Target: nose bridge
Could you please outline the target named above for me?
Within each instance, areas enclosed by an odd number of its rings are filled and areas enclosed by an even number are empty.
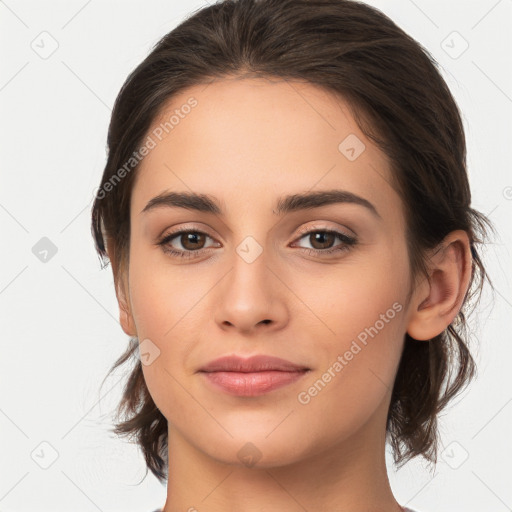
[[[252,235],[246,235],[234,248],[230,261],[231,270],[227,276],[220,291],[221,295],[216,313],[217,321],[221,324],[230,324],[244,330],[250,330],[261,322],[270,320],[274,322],[278,321],[286,309],[279,298],[280,288],[276,269],[271,268],[275,259],[265,240],[261,242]]]
[[[243,300],[250,300],[254,306],[256,301],[265,301],[271,299],[266,295],[271,291],[266,288],[272,279],[268,274],[270,271],[268,267],[272,259],[269,249],[265,241],[260,242],[254,235],[246,235],[239,244],[234,247],[234,253],[232,256],[232,263],[233,269],[229,280],[231,289],[230,291]]]

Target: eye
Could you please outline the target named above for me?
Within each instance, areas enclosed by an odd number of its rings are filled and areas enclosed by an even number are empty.
[[[299,240],[304,239],[312,245],[312,248],[302,247],[308,254],[317,255],[323,255],[335,253],[348,250],[357,243],[357,239],[344,233],[335,230],[314,228],[302,234]],[[342,243],[338,245],[332,245],[337,239]]]
[[[206,250],[215,245],[205,246],[206,239],[214,240],[208,234],[198,230],[183,229],[166,235],[156,244],[162,247],[163,252],[179,258],[193,258],[198,256]],[[314,228],[304,232],[299,240],[306,238],[313,247],[311,248],[298,246],[308,254],[319,256],[328,255],[348,250],[358,242],[356,238],[335,230]],[[342,242],[337,245],[332,245],[337,239]],[[176,248],[174,244],[181,245],[181,248]]]
[[[211,238],[210,236],[203,232],[195,230],[181,230],[168,234],[158,243],[164,252],[172,255],[173,256],[189,258],[197,256],[197,253],[201,252],[205,249],[204,244],[206,238]],[[175,249],[171,243],[175,238],[184,249]]]

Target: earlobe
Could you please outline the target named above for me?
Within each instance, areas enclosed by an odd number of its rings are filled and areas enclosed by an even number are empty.
[[[456,230],[447,235],[443,241],[430,256],[429,265],[429,280],[425,279],[417,289],[411,302],[411,313],[406,331],[414,340],[429,340],[442,333],[453,321],[461,307],[470,282],[472,266],[472,261],[469,238],[464,230]]]

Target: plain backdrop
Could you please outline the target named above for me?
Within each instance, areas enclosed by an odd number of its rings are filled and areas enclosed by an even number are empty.
[[[0,511],[149,512],[164,504],[166,489],[146,469],[139,448],[109,434],[110,414],[120,397],[123,373],[117,373],[100,389],[101,381],[116,358],[123,352],[129,339],[120,329],[110,267],[102,271],[90,232],[90,212],[94,190],[99,184],[106,158],[106,137],[111,107],[125,78],[162,36],[206,2],[166,0],[130,1],[97,0],[37,1],[0,0],[0,140],[0,217],[1,241],[0,290],[1,339],[0,380]],[[388,456],[390,481],[398,501],[422,512],[498,512],[512,510],[511,461],[512,377],[510,372],[512,299],[510,273],[511,256],[512,178],[510,159],[512,96],[511,53],[512,1],[374,0],[367,2],[383,11],[435,56],[463,114],[468,146],[468,167],[474,207],[490,216],[499,232],[484,252],[484,259],[496,287],[494,296],[487,285],[481,303],[472,318],[473,350],[479,369],[478,377],[440,418],[441,454],[433,474],[419,457],[396,472]]]

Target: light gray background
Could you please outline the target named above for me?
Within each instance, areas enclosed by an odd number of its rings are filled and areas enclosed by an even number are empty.
[[[200,1],[26,1],[0,0],[1,73],[0,78],[1,155],[0,222],[2,241],[0,275],[1,344],[0,371],[0,511],[120,511],[149,512],[165,503],[165,490],[151,474],[139,485],[146,469],[139,449],[109,435],[110,413],[119,399],[123,373],[116,374],[100,391],[100,382],[128,342],[119,325],[110,267],[101,272],[90,232],[90,207],[104,167],[107,128],[112,104],[127,74],[147,55],[153,45],[192,11],[206,4]],[[467,132],[469,170],[474,207],[489,215],[500,233],[483,255],[498,292],[493,297],[487,288],[481,305],[473,318],[474,350],[480,376],[440,419],[442,454],[433,477],[419,458],[395,473],[389,457],[390,480],[399,502],[424,512],[512,511],[512,489],[510,485],[512,398],[510,323],[512,304],[510,273],[512,178],[510,159],[512,87],[510,48],[512,1],[373,0],[368,3],[381,9],[434,55],[462,111]],[[58,252],[36,256],[43,236],[51,240]]]

